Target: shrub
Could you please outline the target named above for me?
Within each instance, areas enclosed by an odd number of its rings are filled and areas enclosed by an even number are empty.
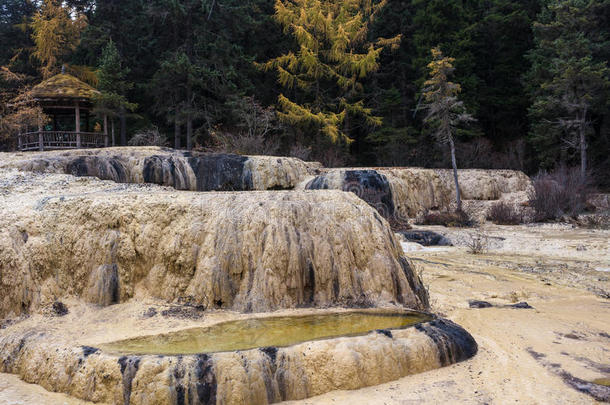
[[[152,127],[143,129],[136,132],[134,136],[129,140],[128,144],[131,146],[166,146],[167,142],[167,138],[162,134],[158,131],[160,130],[154,126]]]
[[[297,142],[297,143],[290,147],[289,156],[294,157],[300,159],[304,161],[308,161],[310,158],[312,151],[311,147],[307,147],[302,144]]]
[[[265,108],[252,97],[244,97],[229,103],[232,107],[235,121],[234,126],[224,126],[215,128],[210,131],[210,143],[206,149],[208,151],[222,153],[233,153],[245,155],[276,155],[280,147],[279,136],[282,126],[275,111],[272,107]]]
[[[466,244],[469,253],[474,254],[480,254],[484,253],[488,250],[489,244],[489,240],[486,234],[479,232],[469,235],[469,239],[466,240]]]
[[[533,182],[533,191],[530,197],[530,204],[535,213],[535,220],[540,221],[557,219],[565,215],[574,216],[584,211],[588,195],[592,191],[589,178],[582,179],[578,168],[572,168],[560,167],[551,173],[543,172],[534,177]]]
[[[266,137],[263,133],[245,132],[232,133],[213,129],[210,133],[212,141],[212,145],[205,150],[218,153],[233,153],[245,155],[275,155],[279,148],[279,140]]]
[[[578,217],[578,224],[583,227],[591,229],[595,229],[606,230],[610,229],[610,213],[603,213],[601,214],[594,214],[586,215]]]
[[[515,225],[519,224],[523,222],[523,215],[513,206],[505,202],[499,202],[492,205],[487,215],[487,219],[498,225]]]
[[[412,228],[408,221],[399,217],[395,216],[391,216],[388,220],[389,223],[391,228],[394,232],[399,232],[406,231],[412,229]]]
[[[457,211],[453,212],[446,211],[442,212],[426,213],[419,219],[417,223],[419,225],[440,225],[448,227],[469,227],[473,225],[473,221],[471,219],[468,214],[463,211]]]

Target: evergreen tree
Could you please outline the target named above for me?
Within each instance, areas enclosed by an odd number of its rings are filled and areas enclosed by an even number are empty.
[[[197,84],[201,73],[199,69],[191,63],[187,55],[183,52],[178,51],[174,53],[167,55],[165,60],[163,60],[154,75],[149,90],[155,101],[153,106],[155,111],[163,115],[168,123],[174,123],[174,145],[176,149],[180,148],[181,130],[181,126],[185,124],[190,116],[191,122],[194,116],[192,109],[193,99],[190,100],[191,107],[187,99],[188,86],[190,86],[192,98],[193,83]],[[192,146],[192,140],[187,140],[187,148]],[[191,109],[187,116],[187,109]]]
[[[362,79],[379,68],[378,59],[383,48],[399,44],[400,36],[388,39],[378,38],[372,42],[367,39],[369,22],[384,5],[385,1],[374,3],[368,0],[305,0],[287,1],[277,0],[275,16],[286,32],[293,36],[299,48],[296,52],[291,51],[268,61],[262,66],[267,70],[276,70],[279,83],[289,92],[289,96],[280,93],[278,100],[280,109],[279,116],[282,121],[305,131],[324,134],[334,142],[351,142],[349,135],[349,119],[361,118],[370,126],[381,125],[381,119],[373,115],[370,108],[365,107],[362,95]]]
[[[432,48],[433,60],[429,63],[430,77],[424,84],[423,95],[425,101],[424,108],[428,111],[424,121],[433,127],[433,135],[440,144],[448,144],[450,148],[456,191],[457,212],[462,210],[461,194],[459,187],[454,137],[457,127],[462,123],[470,122],[474,120],[466,111],[463,102],[457,98],[461,90],[461,86],[448,80],[449,76],[456,70],[453,66],[454,58],[444,56],[439,48]]]
[[[603,2],[592,0],[551,0],[535,25],[536,47],[529,55],[533,65],[526,78],[532,83],[531,91],[533,98],[530,114],[533,123],[530,135],[544,166],[549,167],[557,160],[560,148],[577,151],[579,155],[581,176],[584,180],[587,170],[587,158],[588,138],[595,133],[592,124],[593,115],[606,109],[610,85],[607,60],[600,58],[600,53],[608,44],[607,32],[597,25],[596,15]]]
[[[479,4],[475,20],[465,31],[464,36],[468,35],[470,39],[468,46],[473,63],[469,64],[474,79],[469,86],[463,86],[463,99],[469,109],[477,119],[481,133],[499,149],[526,133],[528,128],[527,110],[530,103],[522,78],[523,74],[531,67],[526,57],[527,52],[533,47],[533,32],[531,27],[533,20],[540,10],[540,0],[494,0]],[[458,63],[459,71],[468,67]],[[460,76],[456,76],[456,80],[461,80]]]
[[[133,111],[137,108],[137,104],[130,103],[125,96],[134,85],[126,80],[130,68],[122,67],[121,58],[114,43],[111,39],[102,52],[97,73],[99,85],[98,86],[101,94],[94,97],[94,102],[98,113],[106,114],[111,117],[112,137],[112,143],[115,144],[114,127],[114,120],[117,116],[120,121],[120,145],[127,145],[126,132],[126,117],[128,111]]]

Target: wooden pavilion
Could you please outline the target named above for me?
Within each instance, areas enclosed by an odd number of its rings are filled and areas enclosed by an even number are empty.
[[[60,73],[42,82],[34,87],[31,92],[32,97],[42,108],[44,113],[51,118],[46,125],[39,127],[37,131],[18,134],[18,148],[23,151],[34,150],[52,150],[85,148],[108,147],[109,141],[106,116],[103,121],[103,132],[93,132],[91,126],[91,111],[93,107],[91,98],[99,92],[91,86],[68,74]]]

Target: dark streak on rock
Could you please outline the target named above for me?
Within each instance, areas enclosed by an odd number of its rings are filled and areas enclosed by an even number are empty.
[[[278,348],[273,346],[268,346],[270,347],[261,347],[259,350],[267,355],[271,360],[271,361],[275,363],[278,350]]]
[[[120,366],[120,369],[122,376],[124,405],[129,405],[132,387],[132,383],[138,370],[140,363],[140,358],[136,356],[123,356],[119,358],[118,362]]]
[[[187,159],[197,179],[197,191],[241,191],[252,190],[253,186],[252,175],[249,171],[245,170],[245,164],[248,158],[243,156],[230,154],[207,154],[189,158]]]
[[[231,154],[183,153],[180,155],[153,155],[145,158],[142,167],[142,177],[145,183],[150,183],[173,187],[178,190],[217,191],[243,191],[252,190],[253,186],[252,173],[244,166],[249,157]],[[129,173],[127,160],[119,156],[78,156],[68,160],[63,171],[74,176],[91,176],[120,183],[127,183],[133,178],[135,173]],[[196,179],[196,184],[189,184],[189,173],[192,169]]]
[[[374,170],[350,170],[345,172],[345,176],[343,190],[353,192],[359,197],[364,200],[377,210],[384,218],[389,219],[394,215],[394,206],[390,184],[385,175],[380,174]]]
[[[472,308],[478,309],[487,308],[493,307],[494,306],[490,303],[486,301],[474,300],[469,300],[468,303],[469,303],[469,307]]]
[[[170,389],[171,387],[175,393],[175,405],[185,405],[185,391],[183,381],[185,374],[184,365],[182,360],[182,356],[177,356],[177,364],[171,371]]]
[[[374,170],[349,170],[345,172],[345,176],[343,180],[342,189],[344,191],[352,192],[365,201],[379,212],[384,218],[389,219],[393,217],[395,209],[389,182],[386,177]],[[313,179],[306,185],[305,189],[314,190],[329,189],[328,175],[324,174]]]
[[[561,368],[561,365],[556,363],[550,363],[544,359],[546,355],[536,352],[530,347],[526,349],[532,357],[547,369],[559,376],[560,376],[565,383],[578,391],[592,396],[595,400],[603,402],[610,402],[610,387],[589,382],[576,377]]]
[[[277,381],[280,400],[283,401],[287,400],[287,379],[286,372],[287,374],[287,369],[285,364],[286,360],[284,356],[279,356],[274,363],[276,367],[275,376],[275,380]]]
[[[439,359],[442,366],[445,366],[466,360],[474,356],[478,350],[478,346],[475,340],[468,332],[458,325],[448,320],[442,319],[438,319],[424,324],[419,324],[415,326],[416,329],[425,333],[433,340],[437,347],[439,352]]]
[[[315,297],[315,270],[310,260],[308,266],[307,276],[304,283],[304,293],[303,295],[306,305],[313,305]]]
[[[529,346],[526,350],[534,359],[538,360],[546,357],[546,355],[535,351],[530,347]]]
[[[408,241],[414,242],[419,244],[423,246],[452,246],[451,241],[444,236],[435,232],[427,230],[410,230],[398,232]]]
[[[120,302],[120,294],[119,279],[118,268],[117,264],[113,264],[109,265],[104,265],[102,270],[104,279],[101,283],[102,286],[108,290],[104,292],[100,292],[100,297],[109,297],[109,304],[115,304]]]
[[[384,329],[379,329],[375,331],[378,333],[384,335],[391,339],[393,338],[392,332],[390,330]]]
[[[54,301],[52,305],[52,310],[54,314],[61,317],[66,315],[70,312],[69,311],[66,305],[60,301]]]
[[[563,370],[558,373],[560,375],[564,382],[573,388],[579,391],[592,396],[596,400],[602,402],[610,402],[610,387],[589,382],[578,378]]]
[[[280,402],[282,399],[278,381],[276,377],[277,369],[277,365],[276,363],[278,348],[272,346],[270,347],[263,347],[258,349],[265,355],[262,360],[263,360],[264,364],[262,368],[263,378],[265,385],[267,399],[267,403],[271,404],[272,403]]]
[[[83,354],[85,358],[89,356],[90,355],[97,353],[99,350],[99,349],[94,347],[88,346],[81,346],[82,350],[83,350]]]
[[[65,172],[78,177],[91,176],[104,180],[111,180],[120,183],[126,183],[128,179],[127,172],[124,164],[119,157],[79,156],[81,157],[75,157],[66,164]]]
[[[428,292],[423,284],[422,280],[416,275],[414,270],[410,263],[405,257],[401,256],[399,260],[401,267],[410,287],[411,291],[419,298],[421,305],[420,309],[427,310],[429,307],[429,296]],[[400,296],[398,296],[399,303],[401,299]]]
[[[510,308],[521,309],[533,309],[532,305],[531,307],[527,302],[520,302],[515,304],[509,305],[506,306]]]
[[[216,405],[217,385],[216,377],[213,368],[213,361],[210,355],[206,354],[199,354],[195,364],[194,377],[195,379],[194,384],[196,396],[190,394],[191,401],[191,405]]]

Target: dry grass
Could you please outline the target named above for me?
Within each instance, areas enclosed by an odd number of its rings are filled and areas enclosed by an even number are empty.
[[[489,239],[485,233],[479,231],[470,234],[466,242],[466,245],[470,254],[482,254],[488,251],[489,245]]]
[[[535,214],[535,219],[539,221],[552,220],[560,218],[564,215],[574,216],[584,211],[586,206],[587,197],[591,193],[592,189],[589,178],[582,179],[578,168],[572,168],[560,167],[554,171],[549,173],[543,172],[533,178],[534,191],[530,197],[530,205],[534,208]]]
[[[464,211],[460,211],[450,212],[446,211],[442,212],[425,213],[417,222],[418,225],[440,225],[448,227],[468,227],[473,226],[473,222],[471,218]]]
[[[498,225],[517,225],[523,222],[523,215],[516,209],[511,205],[505,202],[499,202],[492,205],[488,213],[487,219]]]

